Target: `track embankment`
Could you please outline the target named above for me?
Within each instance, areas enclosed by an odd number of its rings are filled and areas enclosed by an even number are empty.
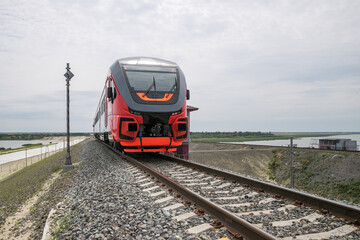
[[[81,155],[82,163],[76,178],[66,198],[54,208],[55,212],[49,220],[50,229],[53,235],[66,239],[184,239],[194,239],[198,237],[202,239],[217,239],[224,237],[231,236],[224,227],[218,230],[212,229],[198,229],[186,230],[212,221],[208,215],[193,218],[187,221],[178,221],[173,217],[190,211],[183,204],[181,199],[176,198],[175,194],[164,189],[156,194],[152,191],[162,187],[153,182],[147,183],[143,182],[149,177],[137,169],[98,141],[93,140],[84,145],[84,149]]]
[[[324,197],[337,199],[360,204],[360,152],[329,151],[325,151],[309,149],[300,149],[294,148],[295,182],[295,188],[316,194]],[[190,145],[190,159],[196,162],[213,166],[229,170],[260,179],[269,180],[275,183],[287,186],[290,184],[289,171],[290,149],[283,147],[273,147],[250,145],[218,143],[206,143],[192,142]]]
[[[73,162],[82,162],[74,170],[64,173],[52,165],[55,172],[59,175],[31,208],[31,212],[12,229],[14,238],[20,239],[27,231],[31,230],[30,238],[40,239],[43,234],[44,225],[51,210],[52,216],[48,219],[50,236],[62,239],[203,239],[218,239],[223,237],[232,238],[231,234],[220,223],[215,230],[216,219],[202,211],[192,204],[182,199],[175,193],[153,178],[132,165],[121,157],[96,140],[88,140],[75,147],[72,153]],[[176,181],[184,183],[188,188],[251,223],[277,237],[288,239],[298,236],[315,236],[324,230],[329,235],[336,235],[335,239],[343,239],[342,235],[356,239],[360,234],[351,223],[331,216],[326,213],[303,206],[299,206],[295,203],[277,196],[272,196],[265,192],[252,189],[247,186],[212,175],[201,173],[189,168],[171,163],[167,166],[163,160],[156,160],[152,159],[149,163],[155,168],[169,176],[174,177]],[[232,149],[232,147],[222,145],[218,149],[212,148],[212,154],[219,152],[223,154],[237,152],[251,156],[256,151],[270,162],[278,153],[274,154],[274,149],[254,148],[248,146],[244,149]],[[191,154],[206,154],[207,149],[203,146],[191,150]],[[63,162],[65,157],[59,154],[57,161]],[[45,180],[53,178],[51,172]],[[265,165],[267,171],[269,166],[267,161]],[[247,159],[246,164],[252,164]],[[31,199],[32,193],[26,199]],[[22,204],[17,204],[19,210]],[[229,161],[225,158],[222,163]],[[215,162],[216,156],[212,155]]]
[[[51,156],[22,169],[5,178],[0,181],[0,239],[40,239],[46,218],[50,210],[54,206],[66,196],[68,189],[72,186],[74,177],[79,167],[80,157],[84,143],[79,144],[71,147],[72,162],[76,166],[74,170],[64,173],[61,166],[64,164],[66,153],[65,151],[59,152]]]
[[[197,164],[194,164],[188,161],[180,161],[173,158],[156,156],[144,157],[146,156],[138,156],[143,163],[175,181],[180,183],[204,198],[221,207],[235,215],[239,216],[251,224],[280,239],[359,239],[360,233],[357,225],[360,218],[360,208],[333,201],[302,192],[296,191],[272,184],[254,179]],[[226,224],[227,218],[218,218]],[[338,218],[331,214],[339,215],[347,219]],[[249,234],[245,230],[242,235]],[[163,161],[164,158],[171,161]]]

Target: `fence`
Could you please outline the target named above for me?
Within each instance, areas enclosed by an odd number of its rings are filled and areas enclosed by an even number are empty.
[[[54,144],[52,144],[33,149],[26,149],[22,151],[17,152],[8,154],[0,155],[0,179],[1,179],[21,169],[26,167],[54,154],[55,153],[63,150],[66,146],[66,142],[64,141]],[[86,139],[82,138],[80,139],[76,139],[70,142],[71,146],[76,144]]]

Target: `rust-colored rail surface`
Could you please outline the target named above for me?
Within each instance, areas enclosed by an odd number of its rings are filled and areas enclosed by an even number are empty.
[[[123,155],[127,160],[135,165],[142,170],[146,172],[154,177],[176,192],[183,196],[186,199],[197,205],[209,214],[223,223],[231,232],[236,233],[248,239],[260,240],[261,239],[277,239],[277,238],[265,232],[259,228],[249,223],[238,217],[226,210],[207,200],[201,196],[188,189],[164,175],[141,163],[135,159],[127,155]]]
[[[179,158],[161,155],[162,158],[182,164],[189,167],[197,169],[201,171],[207,172],[224,178],[244,184],[248,185],[253,188],[270,193],[281,196],[288,199],[300,202],[306,205],[316,209],[329,211],[329,213],[353,222],[358,225],[360,221],[360,208],[317,196],[285,187],[251,178],[243,176],[233,173],[227,172],[211,167],[202,164],[196,163],[189,161],[183,160]]]
[[[276,196],[272,198],[281,198],[295,201],[295,205],[302,205],[307,206],[314,210],[317,209],[330,218],[331,214],[337,216],[359,225],[360,213],[360,208],[313,195],[267,182],[247,177],[234,173],[215,168],[174,157],[167,156],[162,154],[149,153],[132,157],[113,149],[107,145],[111,149],[116,152],[139,169],[143,171],[164,184],[169,188],[181,195],[185,202],[191,202],[195,205],[197,209],[203,210],[209,214],[214,219],[214,223],[220,222],[232,233],[237,237],[243,237],[247,239],[277,239],[271,229],[267,229],[270,233],[265,231],[260,228],[259,224],[253,224],[237,216],[239,214],[230,211],[210,200],[210,196],[206,196],[205,192],[195,193],[196,189],[185,187],[181,184],[182,180],[177,179],[158,168],[156,164],[153,166],[146,164],[154,161],[161,165],[166,164],[166,161],[173,162],[174,165],[182,165],[193,169],[196,173],[200,171],[218,178],[222,178],[226,181],[230,181],[236,184],[244,185],[260,192],[265,192]],[[352,232],[357,226],[346,225],[350,223],[343,222],[343,227],[350,227]],[[186,186],[191,184],[185,184]]]
[[[122,154],[121,152],[112,148],[109,145],[103,144],[112,150],[117,153],[140,169],[154,177],[160,181],[168,187],[173,190],[179,194],[185,199],[190,201],[216,219],[222,222],[227,229],[237,236],[243,237],[247,239],[258,240],[272,240],[279,239],[274,236],[268,233],[240,218],[228,211],[211,202],[206,199],[164,175],[145,165],[141,163],[135,159],[127,155]],[[153,156],[162,157],[162,155],[156,154]]]

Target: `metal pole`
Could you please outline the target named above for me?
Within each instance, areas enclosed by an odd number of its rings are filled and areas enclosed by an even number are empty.
[[[330,188],[330,192],[329,197],[332,198],[333,193],[332,195],[333,191],[333,184],[334,176],[332,173],[330,179],[330,185],[331,183]]]
[[[64,166],[64,170],[66,171],[72,169],[73,167],[71,160],[70,149],[70,123],[69,119],[70,99],[69,86],[70,88],[70,82],[71,78],[75,75],[70,71],[70,65],[68,62],[66,68],[67,72],[63,75],[66,77],[67,95],[67,147],[66,160]]]
[[[290,187],[293,188],[294,186],[294,175],[293,160],[293,137],[291,137],[290,140]]]
[[[70,153],[70,131],[69,114],[69,104],[70,102],[69,93],[70,79],[68,78],[66,79],[67,93],[67,151],[65,165],[70,166],[68,165],[72,165]],[[69,63],[67,63],[67,67],[66,68],[68,72],[70,69]]]
[[[27,166],[27,148],[25,149],[26,161],[26,168]]]

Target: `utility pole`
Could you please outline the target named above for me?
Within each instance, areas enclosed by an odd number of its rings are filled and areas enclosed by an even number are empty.
[[[293,158],[293,137],[291,137],[290,140],[290,187],[293,188],[294,188],[294,173]]]
[[[70,131],[69,112],[69,107],[70,101],[69,92],[70,80],[74,75],[70,70],[70,65],[68,62],[66,68],[67,72],[63,75],[66,77],[67,95],[67,151],[65,164],[64,166],[64,170],[67,170],[72,168],[73,167],[72,165],[70,153]]]

